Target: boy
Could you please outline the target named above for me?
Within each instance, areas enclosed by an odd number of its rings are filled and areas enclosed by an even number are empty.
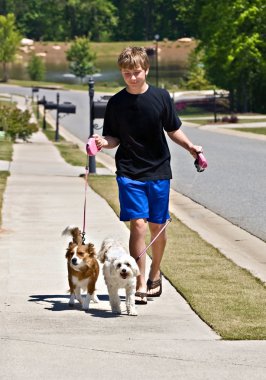
[[[164,132],[165,131],[172,140],[190,152],[195,159],[203,147],[193,145],[180,129],[181,121],[176,115],[169,93],[163,89],[156,88],[148,84],[146,80],[150,67],[148,57],[144,48],[136,47],[127,47],[121,53],[118,59],[118,65],[126,85],[126,87],[111,98],[108,103],[104,119],[103,136],[94,135],[97,147],[111,149],[118,146],[115,158],[116,162],[120,205],[120,221],[130,221],[130,235],[129,246],[130,254],[136,259],[145,248],[145,237],[148,223],[152,240],[164,226],[169,216],[168,211],[171,173],[170,160],[170,154]],[[137,281],[136,304],[147,304],[147,297],[160,297],[162,289],[160,266],[166,243],[166,234],[165,229],[152,245],[152,262],[147,283],[145,281],[145,271],[146,255],[142,255],[138,262],[140,273]]]

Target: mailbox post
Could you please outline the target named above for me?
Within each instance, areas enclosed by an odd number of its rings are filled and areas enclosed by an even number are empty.
[[[94,81],[91,76],[89,79],[88,86],[89,86],[88,93],[89,91],[90,116],[90,130],[89,137],[91,137],[94,133],[94,128],[93,124],[94,116],[94,100],[93,102],[94,96]],[[89,156],[89,173],[96,173],[96,163],[95,156]]]
[[[45,119],[46,114],[46,110],[56,110],[57,112],[56,117],[56,121],[55,140],[56,142],[59,141],[59,118],[60,118],[59,114],[62,113],[67,114],[72,113],[76,113],[76,106],[74,105],[70,102],[65,102],[61,104],[60,105],[59,99],[60,101],[60,96],[58,92],[56,102],[46,101],[45,97],[38,101],[38,104],[40,104],[44,106],[43,127],[43,129],[46,129],[46,117]]]
[[[88,88],[90,105],[90,130],[89,137],[91,137],[94,133],[94,119],[103,119],[104,117],[107,104],[111,96],[105,95],[107,96],[102,96],[99,100],[95,102],[94,99],[94,80],[90,77],[88,84]],[[95,156],[89,156],[89,173],[96,173],[96,165]]]
[[[72,102],[65,102],[60,104],[59,99],[59,93],[57,93],[57,99],[56,108],[57,112],[56,119],[56,126],[55,141],[59,141],[59,118],[60,118],[59,114],[61,113],[65,114],[76,113],[76,106],[71,103]]]
[[[55,137],[55,141],[58,142],[59,140],[59,101],[60,97],[59,93],[57,93],[56,98],[57,102],[56,103],[57,107],[56,110],[57,108],[56,119],[56,126]]]
[[[32,102],[34,102],[34,93],[36,93],[36,95],[39,91],[39,88],[37,87],[32,87]]]
[[[46,110],[45,106],[47,102],[45,96],[43,96],[43,98],[37,101],[37,104],[38,108],[40,104],[41,105],[44,107],[43,112],[43,130],[47,129],[46,128]]]

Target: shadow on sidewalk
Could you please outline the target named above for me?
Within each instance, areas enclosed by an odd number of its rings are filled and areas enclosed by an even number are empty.
[[[116,318],[121,316],[121,315],[112,314],[110,309],[106,310],[102,309],[95,309],[93,305],[98,305],[91,302],[89,311],[84,311],[79,303],[75,301],[75,305],[71,308],[68,303],[69,299],[69,295],[53,295],[30,295],[28,302],[33,302],[42,306],[44,306],[44,310],[58,312],[62,311],[79,310],[85,313],[90,314],[95,317],[102,318]],[[109,295],[98,295],[100,302],[109,301]],[[120,297],[122,302],[125,300],[125,297]],[[109,302],[108,305],[109,307]]]

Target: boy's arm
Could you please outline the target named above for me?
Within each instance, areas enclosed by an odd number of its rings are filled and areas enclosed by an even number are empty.
[[[191,155],[195,158],[197,158],[197,153],[203,152],[202,151],[202,146],[198,146],[193,144],[192,143],[187,137],[182,130],[179,129],[172,132],[167,132],[168,136],[176,143],[184,148],[189,151]]]
[[[117,138],[110,136],[100,136],[96,134],[92,135],[95,139],[96,145],[99,150],[103,148],[107,149],[111,149],[116,147],[120,144],[120,140]]]

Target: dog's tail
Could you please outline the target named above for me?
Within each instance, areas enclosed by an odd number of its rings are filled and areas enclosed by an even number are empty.
[[[105,239],[102,243],[101,247],[98,253],[97,254],[98,260],[102,263],[104,263],[106,261],[107,257],[107,253],[109,249],[110,248],[112,243],[111,239]]]
[[[72,236],[73,240],[74,243],[82,245],[82,240],[81,231],[78,227],[70,226],[69,226],[65,228],[65,229],[62,233],[63,237],[64,235],[68,235]]]

